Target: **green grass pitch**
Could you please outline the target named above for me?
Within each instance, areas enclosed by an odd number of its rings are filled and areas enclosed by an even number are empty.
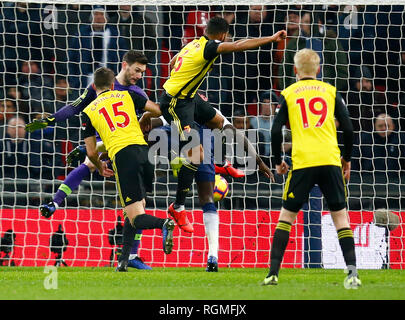
[[[0,300],[7,300],[119,300],[276,300],[401,300],[405,299],[405,278],[402,270],[360,270],[359,274],[364,286],[357,290],[346,290],[342,284],[345,277],[343,270],[308,269],[282,269],[279,278],[279,284],[275,286],[261,286],[260,283],[267,274],[267,269],[259,268],[221,268],[218,273],[206,273],[203,268],[155,268],[150,271],[143,271],[130,269],[128,273],[116,273],[113,268],[93,268],[63,267],[57,269],[57,289],[45,289],[44,280],[50,274],[44,273],[44,267],[0,267]]]

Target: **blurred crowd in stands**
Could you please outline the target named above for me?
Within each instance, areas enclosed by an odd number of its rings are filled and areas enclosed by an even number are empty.
[[[405,7],[401,5],[359,5],[353,6],[337,5],[165,6],[101,6],[56,4],[52,5],[18,2],[0,2],[0,135],[1,175],[9,177],[53,179],[64,175],[66,153],[80,142],[79,121],[78,116],[56,127],[28,135],[22,128],[28,122],[47,113],[53,113],[74,100],[92,81],[92,73],[100,66],[106,66],[118,73],[123,54],[130,49],[142,50],[150,61],[143,80],[139,84],[155,102],[169,73],[168,62],[182,47],[194,38],[202,36],[207,22],[213,15],[221,15],[230,22],[229,40],[271,35],[281,29],[286,29],[288,33],[286,41],[245,52],[223,55],[215,65],[202,87],[211,102],[241,130],[256,130],[259,153],[270,163],[270,130],[277,108],[280,92],[295,81],[292,58],[297,50],[310,46],[320,54],[322,67],[319,78],[336,86],[346,101],[356,133],[353,166],[354,171],[381,173],[398,180],[405,169],[405,40],[402,36],[405,31]]]

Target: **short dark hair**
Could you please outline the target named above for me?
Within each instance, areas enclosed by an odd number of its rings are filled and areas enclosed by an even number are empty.
[[[97,69],[94,73],[94,84],[96,88],[97,89],[101,90],[102,89],[110,89],[114,81],[115,76],[114,72],[110,69],[105,67],[102,67]]]
[[[229,25],[227,21],[224,18],[217,16],[212,18],[208,21],[206,32],[209,35],[216,35],[224,33],[227,33],[229,30]]]
[[[148,64],[148,60],[145,54],[139,51],[132,50],[128,50],[123,57],[123,61],[127,62],[129,64],[127,65],[132,65],[133,63],[137,62],[144,65]]]

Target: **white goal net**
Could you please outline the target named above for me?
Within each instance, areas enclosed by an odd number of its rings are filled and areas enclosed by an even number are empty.
[[[99,66],[106,66],[118,73],[124,53],[131,49],[144,52],[149,61],[144,77],[137,83],[153,101],[157,102],[169,73],[169,60],[188,42],[203,35],[207,20],[219,14],[230,22],[229,40],[272,35],[283,28],[289,33],[286,41],[245,52],[221,56],[200,89],[234,126],[248,134],[262,159],[271,167],[270,130],[281,90],[294,82],[293,57],[297,50],[307,47],[319,52],[322,68],[318,78],[334,85],[345,99],[355,130],[351,180],[348,185],[348,209],[360,268],[405,268],[404,230],[405,179],[405,6],[386,4],[351,5],[347,4],[274,4],[218,3],[210,2],[199,5],[184,3],[143,5],[138,1],[92,3],[83,1],[17,2],[1,1],[0,6],[0,209],[1,265],[41,266],[54,263],[58,252],[50,247],[50,236],[62,230],[68,242],[62,257],[68,266],[108,266],[114,262],[116,245],[112,236],[122,214],[114,179],[105,180],[96,173],[90,174],[68,195],[51,219],[42,218],[38,209],[41,204],[51,201],[66,178],[78,165],[67,166],[66,155],[81,143],[80,117],[74,116],[53,126],[28,134],[23,125],[47,114],[52,114],[75,101],[92,81],[92,74]],[[231,191],[218,205],[220,222],[219,267],[268,267],[272,235],[277,222],[285,177],[277,176],[274,183],[256,170],[247,170],[245,178],[227,178]],[[284,262],[285,267],[312,267],[341,268],[343,261],[327,208],[319,191],[314,189],[308,206],[300,213],[292,231]],[[164,257],[158,233],[144,231],[139,254],[152,266],[205,266],[208,247],[206,236],[195,184],[186,203],[195,231],[191,237],[177,231],[174,252]],[[166,218],[167,208],[174,198],[177,181],[168,165],[160,163],[155,170],[154,192],[147,199],[147,212]],[[244,171],[246,158],[230,154],[227,159]],[[385,220],[374,218],[377,210],[390,213]],[[290,145],[289,134],[286,130],[284,146],[287,158]]]

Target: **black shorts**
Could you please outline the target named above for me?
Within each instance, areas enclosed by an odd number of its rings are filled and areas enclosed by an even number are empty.
[[[194,98],[190,99],[177,99],[170,96],[164,91],[160,99],[160,108],[165,119],[169,124],[173,121],[178,129],[181,137],[182,130],[187,132],[191,128],[199,130],[198,126],[196,126],[195,122],[202,126],[216,116],[216,110],[211,105],[206,97],[198,93],[195,94]]]
[[[170,124],[174,122],[179,132],[180,137],[180,141],[184,141],[188,139],[184,136],[184,132],[190,132],[191,128],[198,129],[194,122],[195,103],[194,99],[180,99],[172,97],[165,92],[164,92],[160,99],[160,107],[162,114],[166,121]]]
[[[209,103],[208,98],[204,95],[198,92],[197,92],[194,98],[195,102],[195,111],[194,120],[200,125],[204,125],[215,117],[216,113],[216,111],[214,107]]]
[[[144,145],[129,145],[118,152],[115,156],[113,164],[116,179],[117,187],[120,196],[120,200],[123,207],[135,202],[140,201],[146,198],[146,192],[152,191],[154,175],[154,166],[148,160],[148,146]]]
[[[329,165],[327,166],[322,166],[312,167],[290,171],[284,188],[282,205],[286,209],[293,212],[297,212],[301,209],[302,205],[308,201],[309,193],[316,184],[318,185],[326,201],[330,211],[338,211],[346,207],[347,196],[345,183],[341,167]]]

